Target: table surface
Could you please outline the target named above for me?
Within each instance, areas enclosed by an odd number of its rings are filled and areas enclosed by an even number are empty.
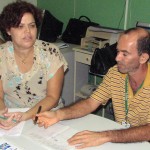
[[[69,120],[63,121],[61,121],[61,124],[66,125],[70,127],[79,131],[86,130],[97,131],[101,131],[110,129],[112,129],[110,130],[124,128],[120,125],[113,121],[96,115],[90,114],[86,116],[81,118]],[[37,143],[32,140],[28,140],[24,135],[28,130],[34,126],[35,126],[31,120],[30,120],[26,122],[21,136],[17,137],[5,137],[7,138],[12,142],[22,147],[26,150],[35,150],[33,149],[40,150],[46,150],[46,149],[42,147],[39,143]],[[85,149],[88,150],[121,150],[119,149],[124,150],[150,150],[150,144],[147,142],[144,142],[140,143],[123,144],[117,143],[118,144],[113,143],[107,143],[100,146],[88,148]],[[52,148],[47,148],[50,149]]]

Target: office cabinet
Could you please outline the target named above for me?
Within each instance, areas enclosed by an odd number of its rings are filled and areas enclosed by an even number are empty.
[[[68,64],[68,69],[65,74],[64,78],[64,82],[62,92],[62,96],[61,94],[62,100],[63,98],[65,102],[65,106],[72,104],[74,101],[74,96],[73,98],[74,92],[74,85],[73,87],[74,83],[74,51],[72,50],[75,45],[71,45],[71,43],[68,48],[60,49],[60,50],[65,58]]]
[[[74,102],[78,100],[83,98],[87,98],[87,95],[85,95],[81,92],[81,88],[88,83],[88,77],[89,65],[91,64],[91,60],[92,58],[93,52],[92,52],[85,50],[75,47],[77,48],[73,48],[75,54],[73,55],[75,55],[74,64]]]

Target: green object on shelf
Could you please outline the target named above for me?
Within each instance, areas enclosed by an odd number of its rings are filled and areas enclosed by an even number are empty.
[[[95,76],[91,74],[89,74],[88,81],[89,84],[95,84],[95,82],[97,86],[98,85],[102,82],[103,78],[104,77]],[[96,83],[95,81],[96,79]]]

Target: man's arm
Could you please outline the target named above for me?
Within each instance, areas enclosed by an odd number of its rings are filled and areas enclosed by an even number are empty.
[[[103,131],[101,132],[85,131],[80,132],[71,137],[68,141],[70,145],[76,145],[76,148],[83,148],[88,147],[101,145],[108,142],[117,143],[128,143],[135,142],[150,141],[150,124],[146,125],[137,127],[133,127],[128,129],[115,130]]]
[[[93,100],[90,98],[89,98],[85,100],[82,100],[76,103],[71,105],[72,106],[68,106],[64,108],[62,108],[56,111],[49,111],[43,112],[39,114],[37,114],[38,118],[38,122],[37,122],[39,126],[44,126],[46,129],[49,125],[50,126],[62,120],[72,119],[74,118],[78,118],[86,115],[94,111],[101,103],[97,101]]]
[[[132,127],[128,129],[120,130],[113,131],[107,132],[110,134],[111,140],[110,142],[118,143],[119,141],[119,143],[134,142],[146,141],[150,141],[150,124],[146,124],[148,125],[145,125],[137,127]]]
[[[64,108],[60,109],[57,111],[56,112],[57,115],[60,121],[61,120],[72,119],[81,117],[86,115],[92,112],[97,109],[100,104],[100,102],[93,100],[90,98],[89,98],[85,100],[82,100],[78,102],[77,103],[70,106],[68,106]]]

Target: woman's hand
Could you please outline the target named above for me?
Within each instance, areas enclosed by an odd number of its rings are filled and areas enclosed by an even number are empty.
[[[37,123],[39,126],[40,127],[44,126],[44,128],[48,128],[48,126],[50,126],[58,122],[59,120],[57,116],[57,113],[54,111],[47,111],[39,114],[37,114],[35,115],[39,118],[38,119]],[[32,119],[35,120],[35,118]]]
[[[14,127],[14,125],[15,127],[17,123],[18,124],[16,120],[14,120],[14,116],[15,117],[13,114],[9,116],[10,117],[5,116],[8,112],[8,108],[4,108],[6,109],[0,110],[0,117],[1,115],[0,120],[0,128],[8,130]]]
[[[5,117],[9,117],[13,115],[14,116],[13,120],[14,119],[18,122],[24,121],[27,120],[27,113],[25,112],[8,112],[10,113],[5,113]]]

